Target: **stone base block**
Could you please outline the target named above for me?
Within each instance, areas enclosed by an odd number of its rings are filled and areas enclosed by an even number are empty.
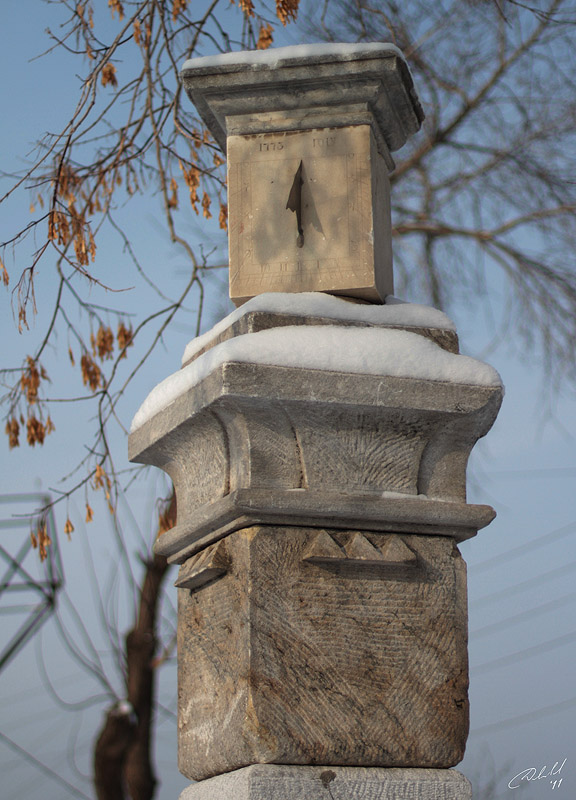
[[[187,560],[179,572],[179,770],[196,781],[254,764],[317,765],[446,769],[461,762],[468,730],[465,565],[452,540],[442,536],[402,535],[280,526],[256,526],[234,533]]]
[[[180,800],[472,800],[471,784],[461,773],[451,769],[388,769],[353,767],[306,767],[271,765],[254,765],[208,779],[190,786],[180,796]]]

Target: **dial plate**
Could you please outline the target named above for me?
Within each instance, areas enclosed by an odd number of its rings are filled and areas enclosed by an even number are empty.
[[[381,184],[381,175],[375,181],[374,170],[384,174],[387,190],[387,175],[385,167],[373,144],[369,125],[244,136],[229,136],[228,141],[229,222],[230,248],[230,296],[238,302],[263,292],[329,291],[371,298],[370,291],[375,292],[375,276],[373,207],[376,186]],[[302,163],[301,214],[303,241],[298,245],[297,215],[286,206],[300,163]]]

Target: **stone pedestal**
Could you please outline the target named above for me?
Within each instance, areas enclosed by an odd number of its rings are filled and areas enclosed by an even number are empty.
[[[457,544],[491,521],[493,509],[466,503],[465,473],[468,456],[477,439],[490,429],[502,399],[501,385],[495,371],[456,353],[456,339],[448,326],[386,324],[388,310],[382,306],[382,323],[373,322],[375,311],[330,298],[346,320],[302,315],[292,306],[288,314],[261,311],[257,325],[250,302],[185,355],[186,367],[161,385],[139,413],[130,440],[131,459],[162,467],[174,481],[178,503],[178,526],[160,537],[155,549],[181,565],[176,584],[179,588],[179,766],[184,775],[199,780],[238,769],[237,776],[283,775],[240,768],[255,764],[411,768],[425,776],[406,789],[410,770],[365,770],[365,774],[389,775],[375,792],[380,798],[468,798],[456,773],[446,770],[462,759],[468,730],[466,577]]]
[[[291,767],[271,765],[264,766],[256,765],[215,777],[191,786],[180,795],[180,800],[303,800],[407,800],[470,800],[472,796],[470,784],[466,778],[455,770],[409,769],[389,769],[337,767],[327,769],[322,767]]]

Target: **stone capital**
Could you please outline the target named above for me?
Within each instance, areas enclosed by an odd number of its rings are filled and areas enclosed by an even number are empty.
[[[184,370],[197,370],[198,379],[130,435],[130,459],[163,468],[173,480],[178,498],[178,525],[158,539],[156,551],[179,563],[230,532],[255,524],[295,525],[450,536],[458,542],[471,537],[494,518],[491,507],[466,503],[466,466],[473,444],[491,428],[502,399],[501,386],[468,384],[466,376],[449,381],[418,377],[418,369],[411,375],[349,372],[347,368],[316,369],[281,361],[292,353],[298,361],[297,332],[314,338],[323,331],[350,334],[339,346],[343,349],[355,339],[354,328],[343,324],[284,326],[247,334],[239,321],[219,333]],[[450,351],[455,341],[447,332],[413,328],[408,332],[410,353],[425,349],[420,361],[441,356],[456,367],[471,360]],[[276,330],[279,346],[277,363],[251,363],[260,338]],[[385,326],[370,329],[384,350],[402,362],[404,350],[394,356],[395,336]],[[274,315],[269,315],[260,325],[274,325]]]
[[[206,125],[225,153],[227,135],[371,124],[382,154],[386,159],[390,169],[393,165],[388,152],[400,149],[410,135],[418,130],[424,117],[408,67],[400,50],[391,44],[368,44],[352,45],[329,44],[325,45],[304,45],[191,59],[185,62],[180,74],[183,85]]]

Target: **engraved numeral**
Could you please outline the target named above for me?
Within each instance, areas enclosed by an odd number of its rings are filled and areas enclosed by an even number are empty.
[[[326,136],[328,137],[313,138],[313,148],[322,148],[326,147],[327,148],[335,145],[336,141],[336,136]]]
[[[284,144],[281,142],[259,142],[259,151],[261,152],[280,151],[284,149]]]

